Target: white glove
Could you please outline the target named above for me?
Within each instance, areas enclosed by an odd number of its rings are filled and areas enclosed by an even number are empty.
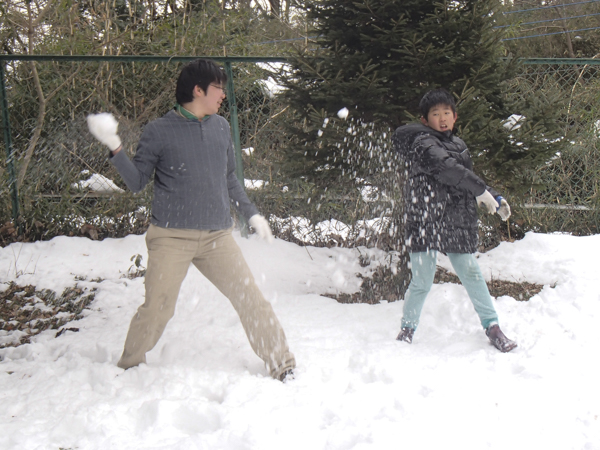
[[[511,213],[510,207],[506,200],[503,197],[499,196],[495,198],[500,204],[499,209],[498,207],[497,212],[503,221],[505,221],[510,217]]]
[[[265,240],[269,243],[272,243],[274,239],[268,222],[263,216],[259,214],[255,214],[249,219],[249,223],[259,236],[261,238]]]
[[[121,145],[121,140],[117,133],[118,123],[111,113],[101,113],[97,114],[91,114],[87,116],[87,121],[89,130],[93,136],[106,146],[112,151],[117,150]]]
[[[492,214],[496,212],[499,206],[497,202],[487,189],[482,194],[476,197],[476,200],[479,207],[485,207],[488,213]]]

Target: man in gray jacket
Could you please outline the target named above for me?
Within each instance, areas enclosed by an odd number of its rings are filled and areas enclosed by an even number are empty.
[[[231,202],[262,238],[270,242],[273,238],[268,222],[250,201],[235,174],[235,159],[228,122],[217,113],[225,96],[224,87],[227,77],[223,70],[212,61],[199,59],[184,66],[178,78],[176,89],[177,106],[162,117],[147,124],[143,131],[134,157],[131,161],[123,151],[117,131],[118,124],[111,114],[88,115],[88,125],[91,133],[111,150],[110,159],[131,191],[140,192],[154,173],[154,193],[151,224],[147,232],[148,264],[145,280],[146,299],[133,317],[118,366],[126,369],[146,362],[145,354],[155,346],[173,314],[181,285],[191,263],[229,299],[239,316],[253,350],[264,362],[271,376],[282,381],[293,373],[295,358],[289,350],[285,334],[269,302],[263,297],[243,256],[232,236],[233,225],[230,210]]]

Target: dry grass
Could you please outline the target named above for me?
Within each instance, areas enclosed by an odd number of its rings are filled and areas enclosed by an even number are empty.
[[[494,297],[509,296],[519,301],[526,301],[541,291],[544,286],[539,284],[524,282],[514,282],[496,279],[492,278],[490,282],[487,283],[491,296]],[[459,278],[453,274],[438,266],[434,280],[434,283],[446,283],[446,282],[459,284],[460,282]]]
[[[405,278],[398,274],[394,274],[388,266],[379,266],[374,272],[372,277],[364,277],[360,291],[350,294],[343,293],[335,294],[322,294],[325,296],[336,299],[339,303],[357,303],[378,304],[381,300],[394,301],[399,300],[403,298],[403,289]],[[494,297],[509,296],[519,301],[527,301],[533,296],[540,292],[543,286],[537,284],[525,282],[515,282],[493,279],[488,284],[490,294]],[[435,274],[434,283],[453,283],[460,284],[458,277],[442,268],[438,267]]]
[[[31,337],[49,329],[57,330],[56,338],[66,331],[78,331],[77,328],[60,328],[74,320],[81,319],[83,310],[95,299],[95,288],[90,291],[76,286],[66,288],[60,296],[48,289],[38,290],[32,285],[21,286],[11,282],[6,290],[0,293],[0,329],[3,333],[0,337],[0,348],[16,346],[30,342]]]

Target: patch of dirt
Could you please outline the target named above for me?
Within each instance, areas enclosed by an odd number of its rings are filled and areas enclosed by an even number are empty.
[[[31,337],[49,329],[59,329],[69,322],[80,319],[84,309],[88,307],[95,297],[95,288],[88,292],[88,289],[75,286],[66,288],[60,296],[53,291],[48,289],[37,290],[33,285],[21,286],[11,281],[8,288],[0,293],[0,348],[13,347],[30,342]],[[56,338],[66,331],[79,331],[78,328],[64,328],[57,332]]]
[[[58,337],[67,331],[78,332],[78,327],[64,327],[67,323],[83,318],[83,310],[89,307],[95,297],[96,288],[88,289],[77,285],[66,288],[60,296],[54,291],[47,289],[40,289],[31,285],[21,286],[13,282],[9,282],[7,290],[0,292],[0,349],[30,343],[32,337],[46,330],[59,330],[54,337]],[[145,267],[141,265],[142,256],[138,254],[131,257],[132,264],[126,273],[122,274],[121,278],[133,279],[144,276],[146,272]],[[86,281],[86,276],[74,276],[75,281]],[[94,278],[90,282],[101,283],[103,278]]]
[[[491,281],[487,282],[488,288],[492,297],[510,296],[511,297],[518,301],[527,301],[532,297],[537,294],[543,289],[543,285],[525,282],[514,282],[496,279],[492,278]],[[437,267],[436,274],[434,278],[434,283],[451,283],[460,284],[459,278],[453,274],[440,267]]]
[[[382,299],[391,302],[403,299],[405,290],[404,286],[408,285],[409,279],[397,273],[395,274],[386,266],[379,266],[374,272],[372,277],[364,277],[361,286],[361,290],[355,293],[323,294],[324,296],[332,298],[341,303],[357,303],[378,304]],[[487,285],[492,297],[509,296],[519,301],[527,301],[542,290],[543,285],[525,282],[520,283],[496,279],[492,279]],[[438,266],[433,282],[439,284],[446,283],[460,284],[459,277]]]
[[[323,296],[329,297],[334,299],[341,303],[358,303],[377,304],[383,299],[390,301],[394,301],[402,298],[410,279],[398,272],[394,273],[389,266],[383,265],[379,265],[374,271],[371,277],[364,277],[360,274],[356,275],[363,279],[360,291],[350,294],[345,293],[331,294],[323,294]]]

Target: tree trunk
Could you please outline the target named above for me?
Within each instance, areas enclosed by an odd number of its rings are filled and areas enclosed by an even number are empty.
[[[32,156],[41,134],[45,118],[46,110],[46,101],[39,79],[39,75],[35,64],[32,60],[31,64],[34,81],[36,87],[36,91],[38,95],[39,105],[38,114],[35,128],[19,170],[19,174],[17,180],[17,188],[19,189],[22,185]]]
[[[269,0],[270,7],[272,12],[274,16],[279,17],[280,17],[281,11],[281,0]]]

